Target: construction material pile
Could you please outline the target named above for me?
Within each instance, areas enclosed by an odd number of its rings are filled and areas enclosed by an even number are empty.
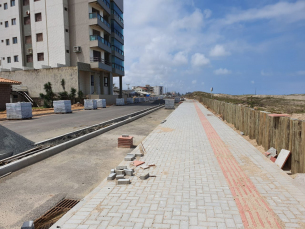
[[[127,104],[133,104],[134,103],[134,99],[132,98],[127,98]]]
[[[175,107],[175,100],[173,99],[165,99],[165,109],[174,109]]]
[[[53,101],[54,112],[58,114],[59,112],[59,114],[68,113],[72,113],[71,106],[71,101],[69,100],[59,100],[57,101]]]
[[[106,108],[106,99],[96,99],[97,103],[97,108]]]
[[[175,97],[175,103],[179,103],[180,101],[180,97]]]
[[[32,104],[28,102],[20,102],[16,103],[6,103],[6,107],[7,119],[27,119],[32,118]]]
[[[116,98],[116,106],[124,106],[125,105],[124,98]]]
[[[84,109],[87,110],[92,110],[97,109],[97,101],[92,99],[88,99],[84,100]]]
[[[128,135],[122,135],[122,136],[118,138],[118,148],[132,148],[133,146],[133,137]]]

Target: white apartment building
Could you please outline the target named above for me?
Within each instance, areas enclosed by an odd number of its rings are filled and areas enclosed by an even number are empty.
[[[0,77],[16,80],[27,84],[30,93],[35,97],[39,91],[43,92],[43,84],[47,80],[60,90],[59,77],[66,77],[69,81],[74,80],[73,86],[77,85],[77,89],[82,91],[86,95],[113,95],[112,87],[113,77],[120,77],[120,95],[122,91],[122,78],[124,74],[124,41],[123,0],[0,0]],[[54,74],[54,70],[45,71],[41,69],[52,69],[62,67],[70,67],[74,69],[77,68],[77,73],[70,76]],[[18,71],[25,70],[23,74]],[[33,76],[32,80],[27,79]],[[35,79],[33,75],[38,75]]]
[[[0,49],[0,53],[1,61],[0,68],[10,70],[16,68],[22,69],[33,68],[38,69],[46,67],[70,66],[69,24],[68,15],[68,0],[54,0],[50,1],[46,0],[0,0]]]
[[[154,89],[154,94],[157,95],[163,95],[163,86],[155,86]]]

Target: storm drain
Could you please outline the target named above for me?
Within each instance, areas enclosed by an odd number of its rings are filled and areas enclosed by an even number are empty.
[[[42,216],[40,218],[36,219],[34,223],[35,229],[48,229],[55,223],[66,213],[75,206],[75,205],[80,202],[78,200],[64,199]]]

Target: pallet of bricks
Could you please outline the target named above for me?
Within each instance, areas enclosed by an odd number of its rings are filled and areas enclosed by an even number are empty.
[[[133,137],[131,136],[126,135],[122,135],[122,136],[118,138],[118,148],[132,148],[133,146]]]

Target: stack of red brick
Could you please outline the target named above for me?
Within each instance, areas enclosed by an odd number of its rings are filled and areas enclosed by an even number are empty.
[[[133,138],[132,136],[124,137],[122,136],[118,138],[118,148],[132,148],[133,146]]]

